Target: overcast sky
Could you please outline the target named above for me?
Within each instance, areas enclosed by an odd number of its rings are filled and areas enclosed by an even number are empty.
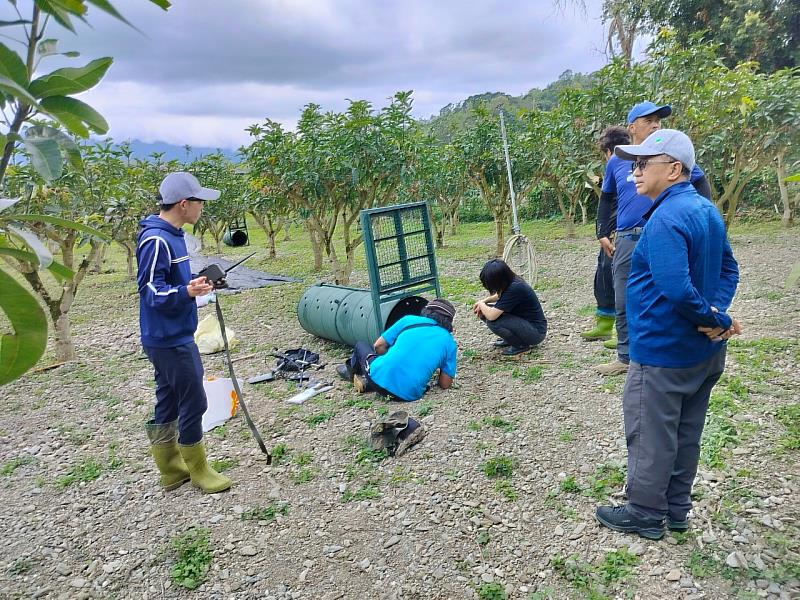
[[[245,127],[269,117],[292,128],[304,104],[315,102],[327,109],[342,110],[348,99],[366,99],[381,107],[396,90],[414,90],[415,116],[428,117],[446,105],[486,91],[501,91],[516,95],[551,82],[566,69],[588,72],[604,65],[604,33],[600,17],[600,0],[587,0],[586,14],[571,8],[561,11],[551,1],[433,0],[176,0],[166,13],[144,0],[117,0],[113,3],[143,34],[92,9],[88,26],[78,24],[78,36],[51,29],[60,39],[60,49],[82,51],[74,66],[100,56],[115,57],[107,77],[93,90],[81,96],[108,119],[114,139],[137,138],[143,140],[229,148],[248,143]],[[9,18],[4,7],[0,19]]]

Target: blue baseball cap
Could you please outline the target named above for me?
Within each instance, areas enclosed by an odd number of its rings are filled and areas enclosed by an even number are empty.
[[[654,102],[646,101],[634,105],[627,115],[627,121],[629,124],[634,122],[638,118],[648,116],[655,113],[661,119],[665,118],[671,115],[672,110],[670,105],[656,105]]]

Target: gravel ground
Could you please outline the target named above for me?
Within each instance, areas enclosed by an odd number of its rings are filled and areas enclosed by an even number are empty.
[[[598,503],[621,499],[620,473],[626,457],[620,400],[623,378],[601,379],[591,368],[613,357],[597,343],[583,343],[578,334],[590,324],[595,244],[590,240],[546,240],[536,243],[541,275],[537,287],[550,323],[548,338],[538,351],[517,360],[502,359],[490,347],[492,336],[469,312],[468,303],[477,296],[476,275],[493,240],[473,240],[457,251],[439,253],[444,287],[458,303],[455,334],[459,345],[459,370],[456,389],[432,392],[406,409],[421,417],[429,435],[401,459],[376,460],[362,449],[372,420],[401,406],[358,394],[338,380],[334,390],[297,408],[282,402],[293,393],[285,381],[244,387],[245,397],[269,445],[285,450],[279,463],[268,467],[240,416],[206,436],[210,457],[224,461],[235,486],[228,493],[204,496],[188,485],[168,494],[159,490],[142,428],[153,403],[152,370],[139,352],[136,295],[116,273],[92,277],[82,286],[73,317],[79,361],[29,375],[0,391],[0,452],[4,542],[0,551],[0,598],[300,598],[304,599],[525,598],[800,598],[800,486],[797,449],[787,448],[786,410],[800,401],[800,299],[782,284],[798,254],[800,231],[736,234],[732,240],[743,278],[732,312],[744,323],[745,333],[731,348],[726,380],[718,389],[718,411],[707,432],[690,533],[653,542],[599,528],[592,515]],[[268,369],[263,357],[273,347],[310,347],[321,352],[329,379],[347,349],[302,332],[293,311],[306,284],[289,284],[223,297],[229,323],[241,340],[236,368],[242,379]],[[173,541],[191,529],[206,533],[211,558],[206,578],[194,592],[179,585],[170,575],[180,564]],[[208,374],[225,374],[220,355],[204,357]],[[486,463],[505,465],[508,477],[489,478]]]

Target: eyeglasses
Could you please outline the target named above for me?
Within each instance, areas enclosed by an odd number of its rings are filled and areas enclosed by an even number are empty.
[[[638,159],[632,162],[632,171],[638,169],[643,172],[646,168],[648,164],[671,164],[679,161],[671,160],[673,161],[657,161],[649,159]]]

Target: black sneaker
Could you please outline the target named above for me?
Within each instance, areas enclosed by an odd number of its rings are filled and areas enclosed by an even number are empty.
[[[668,530],[675,532],[686,532],[689,528],[688,520],[686,517],[682,520],[674,520],[668,517],[667,518],[666,522]]]
[[[533,346],[526,346],[520,347],[509,345],[510,346],[503,351],[503,356],[514,356],[525,353],[531,350]]]
[[[493,347],[498,348],[502,348],[510,346],[509,342],[508,342],[501,338],[499,338],[493,343]]]
[[[345,363],[337,366],[336,371],[340,378],[345,381],[349,382],[353,382],[353,374],[348,364]]]
[[[653,540],[657,540],[662,538],[664,534],[663,524],[662,520],[641,519],[629,514],[626,505],[614,507],[610,506],[601,506],[596,509],[596,519],[603,525],[615,531],[624,532],[637,533],[642,537]]]

